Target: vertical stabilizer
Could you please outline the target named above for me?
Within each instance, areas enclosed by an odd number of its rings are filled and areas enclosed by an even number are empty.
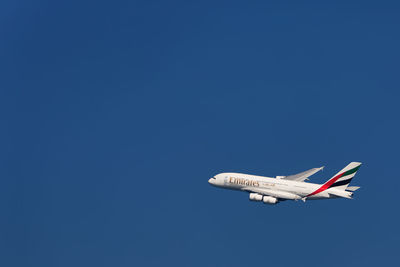
[[[325,184],[330,188],[334,188],[342,190],[346,190],[347,187],[358,170],[360,168],[361,164],[360,162],[352,162],[345,167],[345,168],[340,171],[328,181]]]

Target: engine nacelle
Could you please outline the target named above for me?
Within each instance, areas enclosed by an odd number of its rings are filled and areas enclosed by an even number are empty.
[[[265,204],[276,204],[278,202],[277,198],[269,196],[264,196],[263,199],[262,199]]]
[[[261,201],[263,200],[263,196],[259,194],[255,193],[250,193],[249,197],[250,201]]]

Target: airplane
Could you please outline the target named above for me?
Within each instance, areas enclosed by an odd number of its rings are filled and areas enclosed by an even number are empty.
[[[343,198],[352,199],[354,190],[355,191],[361,187],[355,186],[349,186],[349,184],[362,164],[359,162],[352,162],[323,184],[317,184],[305,182],[312,175],[323,169],[325,167],[315,168],[311,169],[298,174],[286,176],[267,177],[237,173],[221,173],[216,175],[207,181],[212,185],[221,188],[248,192],[250,201],[257,201],[272,205],[287,200],[303,201],[312,200],[338,198]]]

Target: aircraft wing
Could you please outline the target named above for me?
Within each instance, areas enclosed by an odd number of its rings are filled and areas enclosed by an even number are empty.
[[[283,179],[297,181],[302,181],[306,180],[306,179],[324,168],[324,166],[323,166],[319,168],[314,168],[294,175],[285,176],[280,179]]]

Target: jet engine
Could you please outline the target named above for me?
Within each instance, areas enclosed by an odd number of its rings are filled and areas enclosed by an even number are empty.
[[[249,197],[250,201],[261,201],[263,200],[263,196],[259,194],[255,193],[250,193]]]
[[[263,199],[262,199],[265,204],[276,204],[278,202],[277,198],[269,196],[264,196]]]

